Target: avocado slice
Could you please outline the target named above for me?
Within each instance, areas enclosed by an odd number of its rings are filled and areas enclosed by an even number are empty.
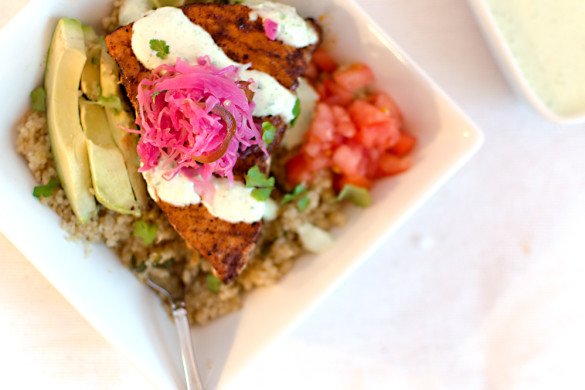
[[[98,42],[98,37],[94,30],[91,26],[83,25],[82,28],[84,35],[87,52],[87,59],[81,77],[81,84],[80,84],[82,92],[92,101],[98,101],[100,96],[100,62],[101,46]]]
[[[110,132],[115,143],[123,155],[126,165],[134,194],[141,208],[145,208],[149,200],[146,190],[146,186],[143,177],[138,171],[140,164],[140,159],[137,153],[138,136],[123,129],[137,129],[134,118],[128,111],[130,109],[125,102],[119,83],[119,69],[115,61],[107,52],[105,44],[102,44],[100,63],[100,82],[102,94],[105,98],[118,98],[122,104],[122,110],[116,110],[110,107],[106,107],[106,114],[108,119]]]
[[[80,122],[78,102],[78,93],[81,75],[86,59],[86,50],[81,22],[71,19],[63,18],[57,24],[49,49],[45,74],[45,88],[47,96],[47,123],[51,147],[57,171],[64,190],[74,213],[81,223],[86,222],[98,213],[95,199],[91,192],[92,185],[85,137]]]
[[[140,209],[135,199],[122,155],[116,146],[109,131],[109,125],[103,107],[80,97],[79,102],[82,126],[85,132],[94,191],[97,200],[107,208],[120,213],[127,214],[140,215]]]

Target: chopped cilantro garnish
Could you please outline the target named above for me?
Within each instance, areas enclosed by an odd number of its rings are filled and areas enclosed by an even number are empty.
[[[249,170],[245,176],[246,184],[246,188],[261,187],[274,187],[275,181],[274,177],[268,178],[265,174],[260,171],[259,167],[255,165]]]
[[[302,183],[297,185],[291,193],[285,194],[282,200],[281,201],[281,205],[283,205],[298,198],[302,193],[306,191],[303,184]]]
[[[98,104],[105,108],[108,108],[117,113],[121,112],[123,108],[122,105],[121,99],[117,96],[111,96],[109,97],[101,96],[101,94],[97,103]]]
[[[306,210],[310,203],[310,200],[306,193],[298,200],[297,205],[298,209],[302,212]]]
[[[300,212],[305,211],[310,203],[310,199],[308,197],[308,191],[303,184],[298,184],[291,193],[285,194],[281,201],[281,205],[283,205],[294,200],[298,199],[297,206]]]
[[[142,220],[136,222],[134,229],[134,236],[142,239],[145,245],[149,245],[153,243],[155,239],[157,230],[157,225],[155,224],[150,225]]]
[[[222,282],[220,279],[212,274],[208,274],[206,277],[206,282],[208,290],[209,290],[214,293],[218,293]]]
[[[292,112],[294,117],[291,122],[290,125],[293,127],[301,112],[300,103],[300,99],[299,101],[298,97],[293,108],[293,110]]]
[[[157,52],[156,56],[162,59],[166,59],[168,56],[170,52],[169,51],[169,47],[164,40],[153,39],[149,41],[150,45],[150,48],[155,51]]]
[[[30,95],[32,102],[32,106],[33,110],[37,111],[42,112],[46,111],[46,92],[44,88],[42,87],[38,87],[32,91]]]
[[[266,121],[262,123],[263,134],[262,138],[265,143],[268,144],[273,142],[276,136],[276,130],[275,126],[271,123],[267,121]]]
[[[141,273],[145,271],[147,267],[145,261],[143,261],[139,264],[137,264],[135,256],[133,255],[131,259],[131,265],[133,270],[138,273]]]
[[[36,186],[34,187],[33,191],[33,195],[37,198],[43,197],[47,197],[53,194],[55,190],[59,187],[59,182],[56,178],[52,177],[46,185]]]
[[[339,193],[336,199],[337,201],[341,201],[345,200],[349,201],[358,206],[363,207],[368,207],[371,203],[371,199],[369,191],[365,188],[360,187],[349,184],[346,184]]]
[[[264,201],[268,199],[272,190],[272,188],[255,188],[251,193],[252,197],[257,200],[260,201]]]
[[[246,184],[246,188],[255,188],[251,193],[253,198],[259,201],[264,201],[268,199],[273,188],[275,183],[274,177],[268,178],[265,174],[261,172],[258,166],[253,166],[248,172],[245,176]]]

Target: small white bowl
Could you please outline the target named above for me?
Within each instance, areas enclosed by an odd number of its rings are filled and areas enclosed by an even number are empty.
[[[469,3],[495,58],[508,82],[515,91],[524,96],[541,115],[552,121],[563,124],[585,122],[585,85],[581,86],[583,99],[578,99],[576,95],[570,98],[573,104],[581,106],[577,109],[573,109],[566,113],[561,112],[546,104],[544,94],[554,94],[553,90],[561,85],[559,81],[552,81],[542,88],[540,94],[531,84],[525,65],[523,66],[512,48],[515,42],[533,42],[539,40],[542,36],[537,36],[547,28],[548,23],[542,19],[535,21],[532,30],[528,27],[522,30],[531,17],[530,10],[521,7],[514,1],[503,2],[501,8],[496,11],[491,7],[488,0],[469,0]],[[552,67],[544,65],[544,60],[540,61],[544,56],[542,50],[535,49],[526,52],[526,58],[525,63],[531,62],[540,68],[532,73],[551,80],[559,79],[558,74],[551,74]],[[514,26],[519,26],[519,32],[511,36],[507,37],[503,30],[503,22],[498,23],[498,18],[513,18]],[[562,52],[567,58],[571,58],[570,47],[575,47],[557,39],[554,46],[557,55]],[[556,16],[554,6],[558,8],[559,4],[549,0],[534,5],[542,6],[546,3],[552,7],[546,14],[545,20],[551,20]],[[577,20],[563,20],[559,22],[566,26],[570,23],[577,26]],[[566,80],[570,83],[577,83],[577,80]],[[575,18],[582,17],[575,13]]]
[[[268,346],[291,329],[385,240],[460,167],[466,162],[482,143],[482,135],[445,94],[350,0],[288,0],[303,16],[324,17],[323,24],[334,56],[341,61],[361,61],[370,64],[376,75],[378,87],[389,92],[402,108],[408,130],[419,138],[419,142],[413,154],[415,161],[413,168],[404,174],[381,181],[372,191],[373,205],[365,210],[351,209],[348,227],[335,232],[337,243],[325,254],[299,259],[290,274],[274,287],[257,290],[247,296],[242,310],[220,319],[206,326],[191,329],[204,383],[210,388],[223,387]],[[59,217],[32,196],[34,181],[23,159],[15,150],[15,126],[30,105],[29,92],[41,83],[48,44],[58,17],[72,17],[99,27],[99,21],[111,8],[111,0],[32,0],[0,33],[0,47],[12,56],[0,62],[0,72],[4,75],[3,88],[11,94],[0,106],[0,182],[5,184],[0,192],[0,229],[102,335],[120,350],[153,384],[162,389],[178,388],[183,380],[179,349],[174,328],[157,297],[122,266],[114,254],[101,245],[94,245],[86,258],[82,244],[70,242],[59,226]]]

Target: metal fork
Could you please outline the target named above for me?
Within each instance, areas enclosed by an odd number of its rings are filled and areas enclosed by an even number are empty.
[[[187,314],[186,305],[184,299],[184,292],[178,296],[173,297],[169,291],[153,281],[148,270],[145,274],[145,280],[147,285],[167,298],[171,304],[172,312],[179,339],[182,360],[187,387],[188,390],[204,390],[201,381],[192,344],[191,336]]]

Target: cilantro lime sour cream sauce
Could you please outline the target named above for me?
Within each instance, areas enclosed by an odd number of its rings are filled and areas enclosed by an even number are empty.
[[[209,212],[214,216],[231,223],[245,222],[250,223],[264,219],[273,218],[275,205],[272,200],[264,201],[259,201],[250,196],[252,188],[246,188],[243,183],[236,181],[232,185],[225,179],[213,178],[209,181],[214,185],[215,189],[211,203],[201,198],[196,192],[192,181],[180,174],[169,181],[162,177],[164,171],[158,168],[144,172],[143,175],[147,183],[148,192],[153,199],[161,199],[176,206],[182,207],[202,202]]]
[[[257,2],[245,2],[244,4],[253,10],[249,15],[250,20],[255,21],[259,16],[262,20],[269,19],[278,24],[276,39],[288,45],[296,47],[304,47],[318,42],[318,35],[312,25],[297,14],[295,8],[284,4],[276,3],[267,1],[256,4],[253,4]]]
[[[485,0],[491,11],[496,24],[506,42],[515,61],[533,92],[537,95],[545,106],[558,115],[569,116],[585,112],[585,27],[585,1],[581,0]]]

